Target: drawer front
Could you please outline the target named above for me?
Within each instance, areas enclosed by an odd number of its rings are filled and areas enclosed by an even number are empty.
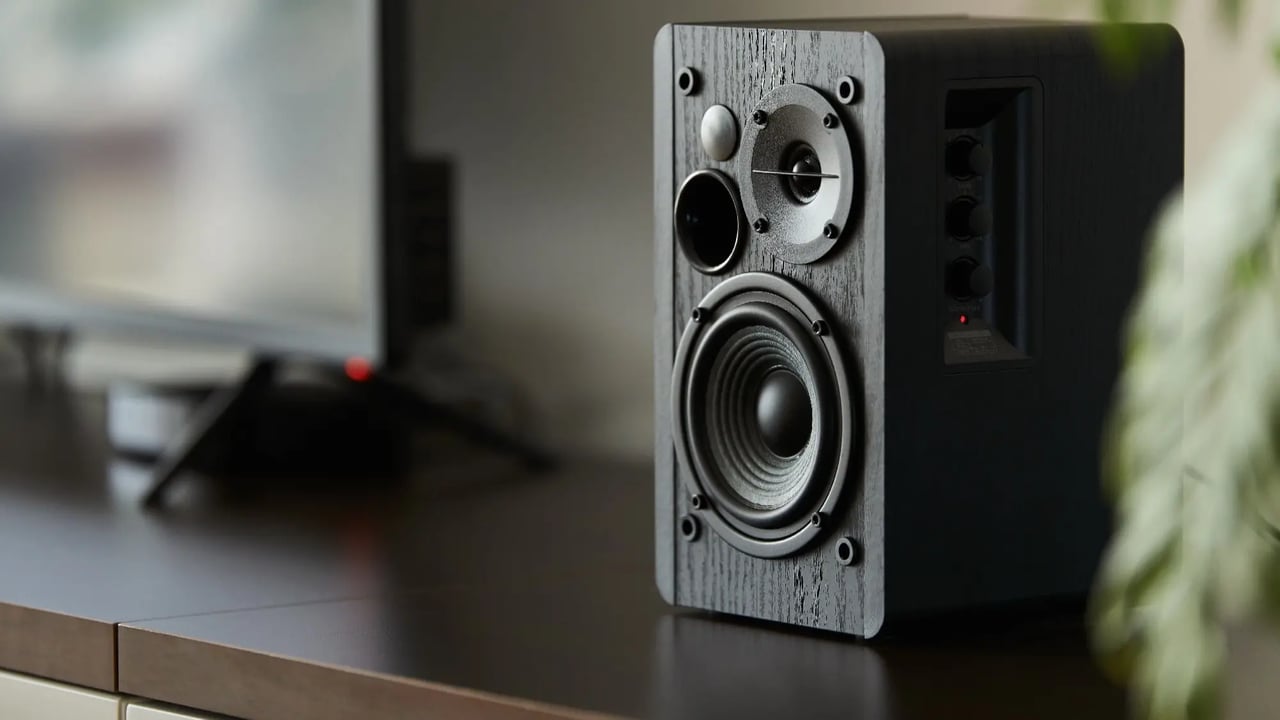
[[[119,697],[105,693],[17,674],[0,671],[0,718],[16,720],[119,720],[122,701]]]
[[[185,709],[176,709],[156,704],[146,703],[130,703],[125,714],[125,720],[229,720],[222,716],[211,715]]]

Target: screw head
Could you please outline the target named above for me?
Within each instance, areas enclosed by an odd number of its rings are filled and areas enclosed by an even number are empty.
[[[833,114],[827,113],[822,120],[824,127],[830,129],[837,127],[839,123],[838,118]]]
[[[676,83],[679,90],[683,95],[691,95],[696,92],[698,83],[698,74],[693,68],[685,67],[678,72]]]
[[[763,234],[768,232],[769,228],[769,222],[766,218],[762,217],[755,220],[752,227],[758,233]]]
[[[844,104],[852,104],[857,100],[858,92],[858,86],[857,82],[853,77],[846,75],[837,79],[836,84],[838,100]]]
[[[690,498],[690,506],[695,510],[701,510],[707,508],[707,502],[704,496],[700,494],[693,494]]]
[[[814,320],[811,327],[815,335],[824,336],[829,333],[829,326],[823,319]]]
[[[814,512],[810,519],[810,524],[814,527],[821,527],[824,519],[822,512]]]
[[[823,235],[829,239],[834,239],[838,237],[839,233],[839,228],[833,223],[827,223],[823,229]]]
[[[700,535],[700,524],[696,517],[686,514],[681,517],[679,521],[679,531],[685,540],[691,542],[696,541]]]
[[[758,109],[753,112],[752,117],[752,122],[758,126],[763,126],[767,124],[768,120],[768,114],[766,111]]]
[[[842,537],[837,542],[835,550],[836,559],[839,564],[845,566],[851,566],[860,563],[862,558],[862,548],[853,538],[847,537]]]
[[[694,309],[691,314],[691,318],[693,322],[698,323],[702,322],[706,318],[707,312],[700,307]]]

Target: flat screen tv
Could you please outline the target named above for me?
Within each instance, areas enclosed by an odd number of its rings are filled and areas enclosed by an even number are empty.
[[[428,274],[439,287],[414,289],[420,300],[410,310],[387,299],[402,297],[409,263],[444,262],[444,255],[412,251],[398,236],[432,233],[413,217],[405,187],[415,183],[404,137],[402,4],[365,0],[7,0],[0,4],[0,322],[184,336],[247,347],[262,355],[384,362],[400,340],[397,328],[411,312],[436,318],[446,311],[447,273]]]

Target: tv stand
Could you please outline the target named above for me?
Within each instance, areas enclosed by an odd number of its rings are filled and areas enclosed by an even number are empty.
[[[191,418],[158,457],[153,472],[153,483],[142,501],[147,508],[160,507],[171,485],[210,444],[221,429],[232,426],[251,416],[278,377],[279,362],[273,358],[256,359],[239,380],[216,391],[202,403]],[[370,406],[392,415],[394,419],[410,426],[430,424],[446,428],[479,446],[515,457],[535,471],[552,467],[552,457],[539,447],[426,395],[421,391],[391,377],[375,372],[362,381],[348,380],[369,396]]]
[[[65,387],[65,361],[71,333],[65,328],[46,329],[33,325],[18,325],[8,329],[7,334],[19,351],[27,386],[37,391],[47,391]]]

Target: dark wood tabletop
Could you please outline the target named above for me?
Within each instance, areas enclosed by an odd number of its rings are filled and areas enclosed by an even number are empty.
[[[44,397],[0,392],[0,668],[246,718],[575,717],[593,715],[672,718],[1123,718],[1124,693],[1097,673],[1086,647],[1078,608],[1040,608],[975,618],[933,618],[871,642],[668,608],[658,597],[652,581],[652,472],[649,466],[605,461],[569,461],[553,472],[532,475],[507,462],[448,447],[426,458],[404,481],[294,482],[226,493],[209,479],[187,479],[169,507],[151,512],[137,507],[146,474],[112,457],[104,445],[101,404],[92,398]]]

